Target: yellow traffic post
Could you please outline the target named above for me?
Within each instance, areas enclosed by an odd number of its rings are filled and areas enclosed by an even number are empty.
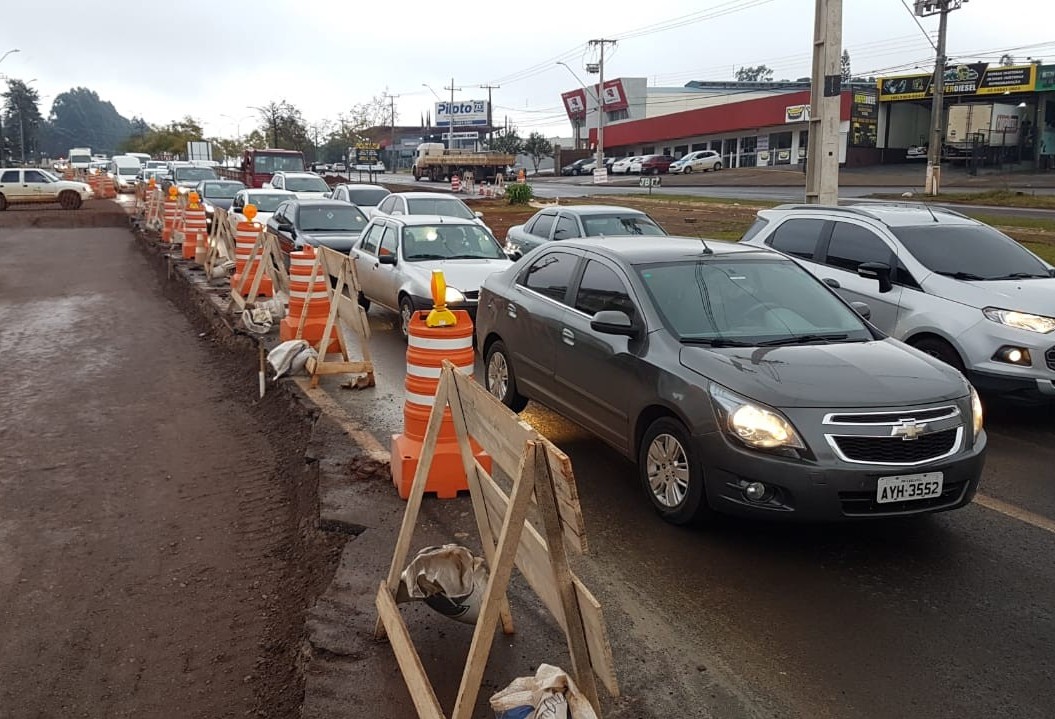
[[[439,327],[454,326],[458,323],[456,316],[446,307],[446,284],[442,270],[437,269],[432,271],[431,284],[431,290],[434,306],[426,318],[426,327]]]

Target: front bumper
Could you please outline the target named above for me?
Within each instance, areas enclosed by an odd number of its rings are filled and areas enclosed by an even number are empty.
[[[915,467],[898,467],[851,464],[835,460],[819,462],[793,459],[742,448],[720,432],[696,437],[700,457],[705,458],[703,467],[708,503],[714,511],[738,516],[791,521],[829,522],[916,515],[956,509],[969,504],[976,492],[985,462],[986,435],[984,431],[971,447],[945,459]],[[879,478],[921,473],[943,472],[943,494],[929,499],[882,504],[875,502]],[[763,482],[772,490],[772,497],[764,503],[752,503],[744,496],[743,488],[748,482]]]
[[[1044,402],[1055,400],[1055,336],[1020,330],[984,319],[959,336],[966,366],[966,374],[974,386],[981,391],[1001,395],[1004,399],[1026,402]],[[1027,366],[1016,365],[995,359],[996,354],[1003,346],[1028,350],[1032,362]]]

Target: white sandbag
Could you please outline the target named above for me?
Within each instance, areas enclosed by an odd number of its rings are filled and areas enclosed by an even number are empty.
[[[598,719],[593,707],[581,693],[568,675],[558,667],[541,663],[534,677],[521,677],[516,679],[505,688],[491,697],[490,704],[497,719]]]
[[[273,379],[278,379],[286,374],[293,375],[306,374],[306,364],[310,358],[317,357],[317,353],[306,340],[300,339],[282,342],[268,353],[267,358],[268,363],[276,373]]]
[[[465,547],[455,544],[448,544],[441,547],[429,547],[420,551],[401,574],[401,581],[397,591],[397,602],[422,600],[431,608],[448,617],[467,624],[475,624],[479,615],[480,606],[486,587],[488,576],[483,558],[476,557]]]

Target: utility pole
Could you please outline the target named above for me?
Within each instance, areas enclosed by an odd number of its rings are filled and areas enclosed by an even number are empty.
[[[604,160],[604,148],[603,135],[605,115],[604,106],[604,53],[606,44],[616,45],[616,41],[604,38],[589,40],[590,47],[599,45],[600,49],[599,62],[597,68],[599,75],[599,80],[597,96],[598,106],[598,128],[597,139],[595,173],[601,171],[602,182],[606,181],[607,170]],[[590,72],[590,65],[586,70]],[[599,175],[595,174],[595,181]]]
[[[933,92],[931,122],[931,136],[928,146],[928,159],[925,183],[925,193],[931,195],[936,195],[940,192],[941,158],[943,136],[945,69],[947,63],[946,50],[947,22],[948,13],[961,7],[966,0],[915,0],[915,14],[920,17],[939,15],[939,33],[936,51],[936,59],[932,87]]]
[[[387,95],[390,105],[390,117],[391,121],[390,136],[390,163],[393,173],[396,169],[397,157],[395,143],[395,115],[394,100],[401,95]]]
[[[833,205],[838,204],[838,188],[841,105],[841,68],[842,0],[816,0],[810,111],[807,157],[805,203]]]
[[[463,90],[454,86],[454,79],[452,76],[450,87],[444,87],[445,90],[450,90],[451,94],[450,104],[448,109],[449,127],[448,149],[453,149],[454,137],[454,92]]]
[[[501,85],[491,85],[485,84],[478,86],[482,89],[486,89],[488,92],[488,119],[488,148],[490,148],[493,142],[493,131],[492,96],[492,90],[496,89],[500,89]]]

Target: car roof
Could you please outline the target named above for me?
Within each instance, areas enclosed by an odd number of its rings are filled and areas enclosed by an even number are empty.
[[[273,174],[280,174],[286,177],[320,177],[315,173],[310,172],[294,171],[280,171]]]
[[[374,189],[387,191],[387,188],[381,185],[364,183],[340,183],[337,187],[345,187],[349,189]]]
[[[435,215],[405,215],[391,216],[383,215],[376,218],[378,220],[383,220],[389,222],[395,222],[407,226],[419,226],[440,224],[457,225],[470,225],[480,227],[473,219]]]
[[[392,193],[411,199],[452,199],[459,200],[461,199],[447,193],[437,192],[407,191],[409,192],[404,192]]]
[[[611,236],[562,240],[558,243],[547,243],[544,247],[563,248],[579,248],[620,260],[632,265],[705,257],[744,255],[785,259],[784,255],[770,249],[702,238],[679,236],[650,236],[643,243],[641,235]],[[703,252],[705,247],[712,252],[708,255]]]
[[[938,206],[930,206],[922,203],[870,202],[844,205],[809,205],[787,204],[775,207],[770,210],[763,210],[759,214],[765,217],[767,213],[778,214],[804,213],[833,214],[840,214],[847,217],[856,217],[875,220],[892,227],[914,226],[940,224],[945,225],[979,225],[978,221],[953,210]]]
[[[358,206],[341,201],[327,198],[309,198],[305,199],[291,199],[290,201],[298,207],[317,206],[335,206],[344,208],[353,207],[358,208]]]
[[[615,213],[645,216],[647,214],[641,210],[615,205],[575,205],[563,206],[546,208],[540,211],[553,210],[560,210],[566,213],[585,215],[612,214]]]
[[[286,190],[261,188],[247,188],[241,191],[246,193],[250,196],[261,195],[287,195],[291,197],[295,197],[295,193]]]

